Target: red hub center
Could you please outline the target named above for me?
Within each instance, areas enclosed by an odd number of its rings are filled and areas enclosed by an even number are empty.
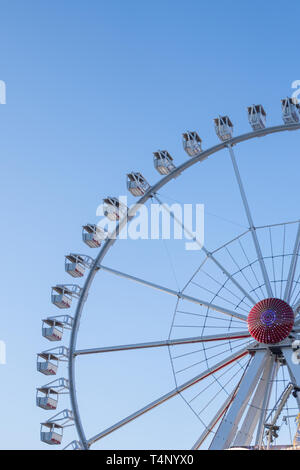
[[[257,341],[266,344],[274,344],[283,341],[291,333],[294,323],[294,313],[292,308],[287,303],[280,299],[272,298],[266,299],[259,302],[253,307],[248,316],[248,327],[250,335]]]

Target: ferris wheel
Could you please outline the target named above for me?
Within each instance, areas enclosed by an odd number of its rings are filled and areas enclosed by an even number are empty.
[[[156,408],[162,406],[174,397],[180,396],[199,420],[199,436],[195,442],[191,442],[191,449],[224,449],[243,447],[263,448],[265,442],[276,442],[278,435],[278,407],[282,409],[290,401],[290,407],[300,412],[300,362],[298,354],[300,329],[300,268],[298,263],[300,246],[300,219],[270,225],[256,226],[252,214],[237,161],[235,148],[247,141],[272,134],[300,129],[300,106],[288,97],[281,102],[284,125],[266,128],[266,113],[262,105],[252,105],[247,110],[252,132],[234,137],[232,123],[228,116],[220,116],[213,121],[220,143],[206,150],[202,150],[202,141],[197,132],[191,131],[183,133],[183,147],[190,158],[178,167],[167,150],[154,152],[154,166],[162,178],[152,186],[140,172],[133,172],[127,175],[127,189],[139,200],[129,209],[116,197],[104,198],[105,217],[118,223],[113,233],[109,233],[94,223],[83,225],[82,241],[97,252],[95,256],[72,252],[66,256],[65,271],[74,278],[86,277],[83,287],[76,284],[58,284],[52,287],[51,301],[58,309],[70,309],[73,301],[78,300],[74,315],[58,315],[44,318],[42,332],[44,338],[51,342],[61,342],[65,333],[70,332],[69,344],[47,349],[38,354],[36,370],[53,380],[37,389],[37,406],[44,410],[53,411],[54,415],[41,423],[41,441],[51,445],[61,445],[65,427],[75,426],[78,436],[67,448],[88,449],[104,438]],[[201,245],[203,260],[180,291],[156,282],[104,264],[104,258],[117,242],[122,229],[134,219],[140,207],[150,201],[155,200],[189,236],[188,230],[161,198],[160,190],[192,166],[204,163],[222,149],[227,150],[248,222],[248,229],[213,250]],[[95,434],[90,436],[82,422],[82,413],[78,403],[76,372],[81,356],[108,355],[118,352],[125,355],[131,350],[139,351],[153,348],[164,348],[168,349],[175,386],[168,392]],[[115,276],[128,285],[139,285],[175,298],[176,305],[168,337],[163,340],[80,349],[76,344],[88,295],[97,276],[109,276],[112,283]],[[63,393],[70,396],[70,407],[58,412],[59,398]],[[67,377],[54,378],[65,362]]]

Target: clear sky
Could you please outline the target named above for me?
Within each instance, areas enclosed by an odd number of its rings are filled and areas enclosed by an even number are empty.
[[[7,85],[7,105],[0,105],[1,204],[2,306],[0,337],[7,345],[7,365],[0,367],[1,385],[1,448],[44,448],[39,439],[39,423],[49,415],[35,407],[35,387],[48,381],[35,371],[36,352],[52,347],[41,338],[41,317],[60,314],[50,302],[50,287],[56,283],[71,282],[64,272],[64,255],[70,252],[87,252],[81,241],[81,225],[96,221],[96,209],[104,196],[126,194],[125,175],[130,170],[140,170],[152,183],[159,178],[152,165],[152,152],[166,147],[178,163],[186,159],[181,142],[181,133],[188,129],[198,131],[206,148],[217,143],[212,120],[219,114],[228,114],[233,122],[235,135],[249,131],[245,106],[261,103],[265,106],[269,126],[281,123],[280,99],[292,93],[291,83],[300,78],[299,59],[299,2],[295,0],[268,2],[253,0],[238,1],[156,0],[149,1],[57,0],[0,0],[0,77]],[[81,403],[85,426],[96,433],[174,387],[167,351],[144,352],[138,359],[132,354],[102,359],[84,359],[78,376],[81,382]],[[84,324],[79,341],[82,348],[167,338],[175,301],[157,294],[152,299],[144,290],[130,291],[126,282],[103,276],[95,285],[89,307],[91,314]],[[239,160],[257,225],[299,219],[299,135],[294,132],[245,144],[240,151]],[[243,231],[247,227],[227,154],[223,152],[214,161],[188,172],[181,180],[162,191],[162,195],[184,202],[204,202],[206,210],[205,223],[206,246],[213,248]],[[168,252],[162,242],[129,242],[120,242],[108,259],[112,266],[175,288],[174,271],[181,288],[199,263],[198,254],[184,252],[182,244],[171,243]],[[101,447],[189,448],[198,437],[198,421],[178,398],[156,410],[135,428],[131,425],[103,443]],[[74,432],[68,432],[64,444],[76,437]]]

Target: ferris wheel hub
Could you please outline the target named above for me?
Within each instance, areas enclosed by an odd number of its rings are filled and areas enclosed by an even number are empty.
[[[253,307],[248,316],[248,327],[250,335],[257,341],[266,344],[273,344],[281,342],[288,337],[292,330],[294,323],[294,312],[290,305],[281,299],[273,298],[268,298],[259,302]]]

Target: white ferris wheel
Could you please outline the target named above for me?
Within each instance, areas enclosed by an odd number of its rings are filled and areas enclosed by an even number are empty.
[[[300,129],[300,106],[290,98],[282,99],[283,126],[266,127],[266,114],[261,104],[248,107],[248,119],[253,131],[234,137],[232,124],[228,116],[221,116],[213,121],[220,143],[206,150],[202,150],[202,142],[196,131],[183,133],[183,145],[189,159],[177,167],[168,151],[154,152],[154,166],[162,178],[151,186],[140,172],[128,174],[127,188],[139,201],[128,210],[115,196],[104,199],[105,213],[108,219],[118,221],[114,233],[109,234],[94,223],[83,226],[83,242],[92,249],[94,256],[76,253],[66,255],[65,271],[74,278],[85,278],[83,285],[71,284],[57,284],[52,289],[51,302],[60,309],[70,309],[73,301],[77,301],[74,315],[60,315],[43,318],[42,336],[51,342],[60,342],[68,331],[70,335],[67,345],[46,349],[38,354],[37,371],[53,379],[37,389],[37,405],[44,410],[52,411],[54,415],[41,423],[41,440],[48,445],[61,445],[65,427],[76,425],[77,437],[68,447],[75,449],[89,449],[97,442],[137,419],[142,420],[148,412],[163,405],[174,397],[180,396],[199,420],[199,438],[191,444],[191,449],[225,449],[239,447],[265,448],[275,445],[283,423],[289,423],[300,413],[300,369],[297,349],[300,330],[300,269],[299,265],[300,233],[300,218],[274,225],[256,226],[236,158],[236,148],[248,140],[272,134]],[[223,149],[228,150],[231,163],[247,219],[249,228],[213,250],[203,245],[202,250],[203,260],[180,291],[150,280],[138,277],[134,272],[127,272],[106,265],[105,257],[117,242],[122,229],[134,219],[140,206],[154,200],[169,212],[175,223],[183,224],[161,199],[160,190],[192,166],[202,164]],[[168,348],[174,380],[174,388],[145,405],[95,434],[90,434],[83,422],[82,411],[78,403],[76,371],[82,356],[124,354],[131,350],[139,351],[153,348]],[[127,285],[142,285],[152,292],[158,291],[177,300],[168,336],[164,340],[79,349],[77,342],[88,296],[97,276],[109,276],[112,283],[115,275]],[[70,407],[59,412],[59,397],[66,393],[70,398]],[[65,362],[66,377],[54,378]]]

